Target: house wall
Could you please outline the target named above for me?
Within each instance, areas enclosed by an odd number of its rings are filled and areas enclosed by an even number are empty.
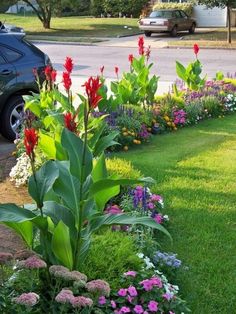
[[[225,27],[227,23],[227,10],[218,8],[208,9],[203,5],[195,5],[193,11],[193,16],[196,18],[198,27]]]

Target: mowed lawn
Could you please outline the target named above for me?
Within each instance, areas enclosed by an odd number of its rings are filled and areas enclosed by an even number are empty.
[[[236,116],[232,115],[223,119],[211,120],[206,121],[197,126],[183,129],[175,133],[160,136],[156,136],[150,144],[118,155],[132,161],[136,167],[142,171],[145,176],[151,176],[157,180],[157,184],[154,190],[164,196],[166,207],[165,213],[169,214],[171,220],[169,228],[174,240],[173,246],[168,242],[164,242],[162,249],[177,252],[179,257],[189,269],[181,274],[178,279],[183,296],[187,299],[189,305],[194,314],[231,314],[236,313],[236,173]]]
[[[20,27],[23,27],[25,31],[28,35],[60,36],[79,37],[114,37],[126,35],[130,35],[135,34],[139,32],[138,26],[137,19],[132,18],[91,18],[75,17],[52,18],[51,23],[51,30],[45,30],[42,25],[42,24],[38,18],[34,16],[28,16],[26,17],[18,15],[10,14],[0,14],[0,21],[6,21],[7,24],[13,24]]]

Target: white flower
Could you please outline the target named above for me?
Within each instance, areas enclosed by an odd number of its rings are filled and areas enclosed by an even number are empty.
[[[142,253],[137,253],[137,256],[142,259],[144,258],[144,254]]]

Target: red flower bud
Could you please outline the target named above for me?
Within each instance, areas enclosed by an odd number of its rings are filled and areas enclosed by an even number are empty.
[[[71,73],[73,69],[73,62],[71,58],[70,57],[66,57],[66,58],[65,62],[64,67],[68,73]]]
[[[134,58],[133,54],[129,54],[128,59],[130,63],[132,63]]]
[[[76,115],[74,115],[70,112],[69,112],[65,114],[64,115],[64,124],[66,128],[72,132],[76,132],[77,128],[77,125],[75,121]]]
[[[194,44],[193,49],[194,53],[196,56],[197,57],[199,50],[199,46],[196,44]]]
[[[63,72],[62,76],[63,78],[63,83],[64,87],[68,93],[68,91],[69,91],[72,84],[71,78],[70,77],[70,73],[67,72]]]
[[[118,75],[119,69],[116,65],[115,70],[115,74]]]
[[[149,60],[151,51],[151,49],[150,45],[149,45],[145,52],[145,57],[146,55],[147,60]]]
[[[27,155],[32,159],[34,159],[34,149],[36,146],[38,142],[38,135],[35,129],[33,128],[27,129],[27,127],[24,131],[24,144],[26,152]]]
[[[54,82],[56,81],[57,71],[56,70],[52,70],[51,75],[51,81]]]
[[[140,36],[138,41],[139,51],[139,55],[144,55],[144,51],[145,53],[144,48],[144,40],[143,36]]]
[[[44,70],[44,71],[46,78],[47,81],[51,81],[51,77],[52,67],[49,65],[47,65]]]
[[[100,66],[100,71],[103,76],[104,69],[104,66],[102,66],[101,68]]]
[[[95,78],[91,77],[83,85],[85,88],[88,99],[89,108],[96,108],[99,102],[101,101],[102,97],[101,95],[98,95],[98,92],[100,88],[102,85],[99,80],[99,77]]]

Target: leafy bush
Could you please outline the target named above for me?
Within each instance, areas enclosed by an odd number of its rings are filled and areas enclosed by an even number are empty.
[[[205,113],[211,116],[216,117],[222,114],[223,114],[223,110],[224,106],[222,105],[217,97],[212,96],[209,96],[202,98],[202,103]]]
[[[109,13],[113,16],[119,16],[119,12],[123,15],[132,16],[130,15],[137,17],[139,16],[143,7],[147,2],[147,0],[103,0],[103,8],[105,13]]]
[[[136,255],[137,249],[131,237],[121,232],[114,232],[110,230],[106,230],[101,233],[94,236],[92,240],[91,250],[84,264],[83,262],[81,271],[89,274],[90,279],[103,279],[109,282],[112,288],[119,288],[119,280],[118,276],[123,273],[129,269],[139,270],[141,268],[142,264],[140,260]]]
[[[158,3],[153,6],[153,11],[161,9],[179,9],[185,11],[188,16],[191,16],[193,12],[193,4],[191,3]]]
[[[116,158],[111,158],[113,159],[108,159],[106,160],[106,164],[109,175],[114,175],[114,174],[122,178],[131,178],[136,179],[140,177],[141,177],[141,172],[133,167],[133,166],[130,161],[124,160],[126,159]]]

